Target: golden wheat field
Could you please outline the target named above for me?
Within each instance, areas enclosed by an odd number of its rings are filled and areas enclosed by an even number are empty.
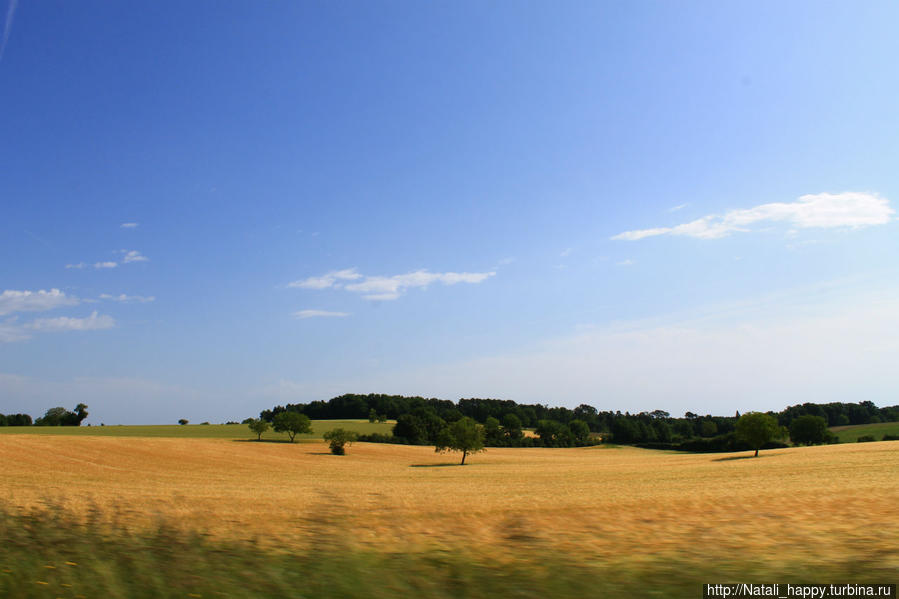
[[[98,513],[122,526],[153,526],[160,520],[221,538],[255,538],[278,547],[298,547],[321,537],[323,529],[347,536],[360,545],[393,551],[463,544],[501,555],[507,547],[538,547],[607,561],[676,558],[682,560],[747,559],[758,565],[791,562],[812,568],[860,560],[883,572],[899,570],[899,443],[888,442],[772,450],[753,460],[748,454],[689,454],[611,447],[568,449],[491,449],[471,457],[469,466],[457,467],[458,454],[435,454],[432,448],[355,443],[343,457],[329,455],[325,443],[260,443],[215,439],[64,437],[13,435],[0,437],[0,474],[5,503],[25,508],[47,503],[81,514]]]

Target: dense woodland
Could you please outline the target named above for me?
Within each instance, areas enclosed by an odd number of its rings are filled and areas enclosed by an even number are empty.
[[[689,451],[735,451],[749,449],[734,433],[739,413],[732,416],[701,415],[688,412],[682,417],[674,417],[662,410],[635,414],[605,411],[583,404],[573,409],[535,404],[519,404],[510,400],[469,398],[454,402],[442,399],[376,394],[345,394],[327,401],[315,401],[308,404],[290,404],[263,411],[259,417],[270,422],[279,413],[287,411],[299,412],[314,420],[327,419],[397,420],[392,435],[367,435],[359,438],[364,441],[433,445],[448,425],[467,416],[484,425],[486,446],[530,447],[568,447],[594,444],[604,441],[648,447],[678,449]],[[784,437],[796,418],[804,416],[816,417],[827,426],[899,421],[899,406],[879,408],[870,401],[856,403],[803,404],[789,407],[779,413],[769,412],[784,430]],[[832,437],[823,434],[816,442],[833,442]],[[537,436],[525,436],[523,429],[533,429]],[[785,446],[776,440],[765,447]]]

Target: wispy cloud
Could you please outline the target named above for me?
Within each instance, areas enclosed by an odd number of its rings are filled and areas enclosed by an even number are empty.
[[[142,252],[135,250],[127,250],[123,249],[116,252],[123,255],[121,262],[115,261],[99,261],[92,264],[93,268],[98,269],[108,269],[115,268],[122,264],[138,262],[146,262],[150,259],[140,253]],[[82,269],[90,265],[83,262],[66,264],[66,269]]]
[[[572,253],[573,249],[569,247],[562,251],[559,255],[561,257],[566,257],[570,255]]]
[[[150,261],[147,257],[142,255],[139,251],[135,250],[120,250],[124,255],[123,259],[123,263],[141,262]]]
[[[887,199],[874,193],[858,192],[845,192],[837,194],[826,193],[803,195],[797,201],[789,203],[767,203],[747,209],[733,210],[722,215],[709,215],[681,225],[628,231],[615,235],[611,239],[633,241],[660,235],[674,235],[705,239],[716,239],[725,237],[735,232],[749,232],[749,226],[761,222],[785,222],[795,228],[858,228],[889,223],[894,212]]]
[[[136,222],[126,222],[120,224],[120,228],[126,229],[130,229],[137,228],[140,224]]]
[[[342,284],[342,281],[362,279],[362,275],[357,272],[355,268],[336,271],[332,271],[321,276],[315,277],[310,277],[306,279],[294,281],[288,284],[288,287],[296,288],[317,289],[325,289],[333,287],[339,288]]]
[[[675,212],[683,209],[689,206],[689,203],[683,203],[672,207],[668,209],[668,212]]]
[[[111,316],[105,315],[99,315],[97,311],[93,311],[90,316],[84,318],[62,317],[36,319],[25,325],[25,327],[33,330],[45,332],[80,331],[108,329],[115,326],[115,321]]]
[[[18,0],[9,0],[8,8],[2,36],[2,41],[0,41],[0,61],[2,61],[7,43],[10,35],[13,21],[18,2]]]
[[[635,261],[631,259],[626,259],[616,263],[617,266],[631,266],[635,264]]]
[[[302,310],[293,313],[294,318],[303,319],[323,317],[346,317],[351,314],[344,312],[330,311],[310,309]]]
[[[101,294],[98,298],[105,300],[129,303],[129,302],[146,303],[155,301],[155,296],[145,296],[120,294],[116,296],[109,294]]]
[[[411,288],[427,288],[430,284],[439,282],[445,285],[454,285],[460,283],[479,283],[494,275],[496,272],[474,273],[457,273],[453,272],[439,273],[433,273],[426,270],[421,270],[413,272],[386,277],[382,276],[365,277],[363,281],[346,285],[347,291],[361,293],[366,300],[391,300],[396,299]]]
[[[425,288],[434,283],[441,283],[445,285],[454,285],[458,283],[479,283],[496,274],[495,271],[480,273],[455,272],[433,273],[426,270],[420,270],[404,274],[389,276],[363,276],[354,268],[330,272],[324,275],[292,282],[287,286],[311,289],[344,289],[351,292],[362,294],[365,299],[378,301],[393,300],[398,298],[410,288]],[[357,281],[351,283],[345,281]]]
[[[76,305],[81,301],[77,298],[67,295],[58,289],[54,288],[50,290],[29,291],[5,290],[0,296],[0,316],[16,312],[35,311],[45,311],[64,306]]]

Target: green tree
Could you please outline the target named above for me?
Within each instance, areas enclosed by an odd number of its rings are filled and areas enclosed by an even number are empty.
[[[701,437],[712,437],[718,434],[718,430],[717,424],[714,421],[710,420],[703,420],[701,423]]]
[[[187,425],[189,422],[189,420],[183,418],[178,420],[178,424],[181,425]]]
[[[249,428],[253,433],[257,434],[257,440],[261,442],[261,435],[269,429],[271,425],[266,421],[261,419],[253,419],[248,424]]]
[[[757,457],[760,448],[767,443],[781,436],[781,430],[775,418],[767,414],[756,412],[750,412],[741,416],[737,422],[735,431],[737,438],[747,442],[755,451],[755,457]]]
[[[549,419],[543,419],[538,421],[535,431],[541,442],[546,447],[567,447],[571,446],[573,439],[572,434],[568,426],[560,422]]]
[[[376,408],[371,408],[369,411],[368,419],[370,423],[374,423],[378,419],[378,415],[376,410],[374,409]]]
[[[394,436],[403,439],[410,444],[417,445],[424,444],[427,438],[427,430],[419,418],[411,414],[402,414],[397,419],[392,431]]]
[[[435,448],[435,452],[452,451],[462,451],[461,465],[465,465],[465,460],[468,454],[477,452],[484,451],[484,432],[482,427],[469,417],[465,417],[448,426],[439,436]]]
[[[800,445],[802,444],[809,445],[825,443],[828,438],[827,422],[823,417],[811,415],[804,415],[796,418],[792,421],[789,427],[791,441],[795,444]]]
[[[38,418],[35,422],[35,426],[61,426],[62,420],[68,412],[62,407],[54,407],[56,408],[51,408],[46,411],[43,417]]]
[[[568,425],[572,435],[578,444],[584,444],[588,441],[590,430],[586,422],[579,420],[572,420]]]
[[[487,417],[484,425],[485,443],[491,446],[502,446],[505,439],[505,435],[501,427],[499,420],[493,417]]]
[[[503,418],[503,428],[506,435],[513,441],[518,441],[523,438],[522,423],[518,416],[513,413],[507,413]]]
[[[337,455],[345,455],[345,445],[350,444],[357,440],[358,436],[355,432],[349,431],[342,428],[336,428],[324,433],[323,437],[325,441],[329,442],[329,446],[332,454]]]
[[[89,415],[87,411],[88,405],[79,402],[76,407],[74,413],[68,413],[65,424],[72,426],[80,426],[81,422]]]
[[[287,433],[291,444],[297,434],[312,433],[311,420],[306,415],[291,411],[285,411],[276,415],[273,420],[273,427],[274,431]]]

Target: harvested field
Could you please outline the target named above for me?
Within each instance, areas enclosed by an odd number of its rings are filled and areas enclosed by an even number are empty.
[[[760,567],[794,563],[811,569],[861,559],[877,570],[899,568],[899,521],[894,514],[899,501],[899,444],[889,442],[774,450],[753,459],[747,454],[689,454],[611,447],[572,449],[492,449],[473,457],[470,466],[456,467],[457,454],[441,455],[426,447],[355,444],[345,457],[330,456],[324,443],[284,444],[211,439],[165,439],[8,435],[0,437],[3,497],[7,504],[26,508],[46,503],[139,529],[160,522],[226,539],[257,538],[273,547],[297,548],[335,533],[361,546],[391,551],[455,546],[460,543],[500,555],[510,546],[575,551],[583,558],[633,563],[650,558],[751,560]]]

